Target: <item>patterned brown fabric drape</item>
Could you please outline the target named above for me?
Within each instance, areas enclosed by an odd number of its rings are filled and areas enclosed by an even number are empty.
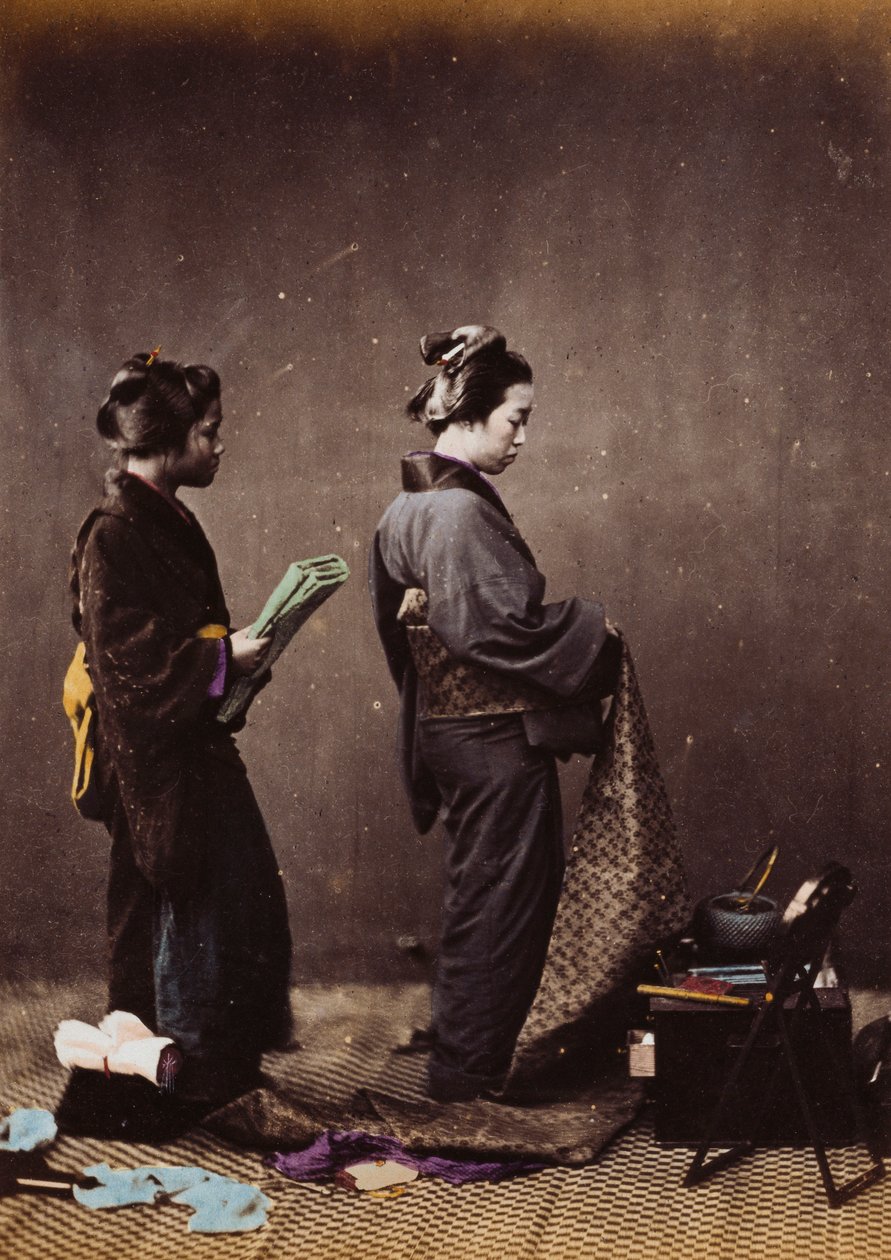
[[[639,967],[657,943],[684,927],[690,915],[685,879],[670,807],[630,652],[624,643],[609,746],[594,760],[576,820],[555,924],[539,989],[516,1046],[509,1086],[559,1063],[563,1054],[596,1022],[598,1011],[635,983]]]

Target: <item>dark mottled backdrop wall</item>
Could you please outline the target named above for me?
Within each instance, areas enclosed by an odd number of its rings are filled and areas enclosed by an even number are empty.
[[[421,333],[473,320],[499,325],[535,368],[539,402],[522,459],[499,483],[549,579],[552,597],[597,592],[633,643],[696,894],[725,889],[770,838],[783,846],[775,887],[783,897],[824,857],[849,861],[863,890],[846,923],[849,950],[874,968],[885,961],[891,866],[887,817],[888,231],[889,25],[882,7],[835,5],[769,29],[746,20],[747,5],[685,20],[687,5],[631,6],[625,20],[583,20],[584,5],[482,6],[479,26],[451,2],[429,13],[405,2],[336,29],[298,20],[300,6],[272,5],[263,24],[177,24],[163,5],[148,22],[81,3],[56,20],[14,3],[4,39],[0,402],[2,406],[2,955],[17,974],[57,974],[101,967],[106,834],[78,820],[67,800],[71,747],[58,696],[74,637],[67,619],[66,567],[74,530],[97,496],[107,459],[92,428],[96,408],[119,361],[160,341],[167,355],[214,363],[223,376],[228,455],[214,490],[190,496],[215,545],[236,621],[248,622],[290,559],[337,549],[353,565],[353,581],[309,624],[257,705],[241,743],[285,869],[302,977],[411,975],[399,938],[435,939],[439,843],[413,835],[392,760],[396,705],[369,615],[363,567],[375,521],[398,486],[398,455],[422,442],[400,411],[424,375],[415,344]],[[581,765],[566,771],[568,813],[581,787]]]

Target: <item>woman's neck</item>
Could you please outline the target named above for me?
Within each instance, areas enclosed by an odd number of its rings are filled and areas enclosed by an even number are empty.
[[[469,457],[465,448],[464,431],[459,424],[450,424],[438,437],[434,447],[434,452],[460,461],[475,467]]]
[[[147,481],[165,497],[172,502],[176,502],[176,491],[179,487],[170,477],[167,471],[167,461],[164,453],[143,456],[129,455],[127,459],[126,471]]]

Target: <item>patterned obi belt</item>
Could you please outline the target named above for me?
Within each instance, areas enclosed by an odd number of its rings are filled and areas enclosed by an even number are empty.
[[[461,662],[450,655],[446,647],[427,623],[427,594],[419,588],[409,588],[405,593],[397,618],[405,627],[412,657],[421,685],[421,716],[436,718],[479,716],[536,711],[559,707],[548,693],[535,685],[515,680],[490,669]]]

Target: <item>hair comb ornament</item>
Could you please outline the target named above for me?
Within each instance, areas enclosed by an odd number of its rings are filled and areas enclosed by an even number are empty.
[[[146,367],[150,367],[160,354],[162,347],[158,344],[150,353],[146,362]]]
[[[464,354],[465,348],[465,343],[460,342],[447,352],[443,353],[437,362],[440,366],[450,366],[455,359]]]

